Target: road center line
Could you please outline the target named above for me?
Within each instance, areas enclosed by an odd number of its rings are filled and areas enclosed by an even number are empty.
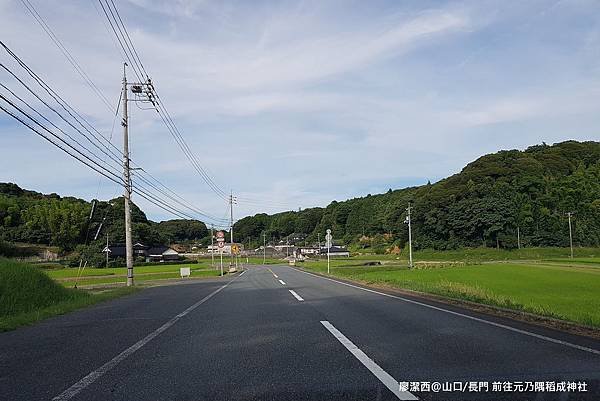
[[[482,323],[540,339],[546,341],[576,349],[593,354],[600,355],[600,350],[595,349],[583,346],[535,333],[491,321],[442,308],[416,301],[406,298],[389,294],[347,283],[300,270],[294,269],[299,272],[319,278],[357,289],[410,303],[432,309],[458,316]]]
[[[209,294],[180,313],[168,321],[157,329],[122,352],[109,361],[92,372],[52,399],[52,401],[65,401],[70,399],[76,395],[135,352],[159,335],[175,324],[179,320],[204,303],[226,287],[237,278],[235,278],[230,281]]]
[[[418,400],[418,398],[408,391],[400,391],[399,383],[361,350],[338,330],[328,321],[320,321],[320,323],[351,353],[374,375],[400,400]]]
[[[283,280],[279,279],[279,281],[282,285],[286,285],[286,284]]]
[[[298,295],[295,291],[291,290],[288,291],[299,301],[304,301],[304,299]]]
[[[269,268],[268,270],[271,272],[274,277],[274,278],[278,279],[278,276]]]

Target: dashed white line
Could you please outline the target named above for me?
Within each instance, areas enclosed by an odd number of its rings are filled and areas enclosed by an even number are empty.
[[[458,316],[482,323],[511,331],[536,338],[546,341],[576,349],[593,354],[600,355],[600,350],[578,345],[576,344],[546,336],[520,329],[499,323],[494,322],[457,312],[416,301],[406,298],[389,294],[347,283],[300,270],[294,269],[299,272],[319,278],[357,289],[410,303],[432,309]]]
[[[241,276],[247,271],[243,270],[245,271],[243,271],[238,275]]]
[[[304,301],[304,299],[298,295],[295,291],[291,290],[288,291],[299,301]]]
[[[278,281],[283,285],[287,285],[286,284],[283,280],[279,279]]]
[[[400,391],[399,383],[361,350],[338,330],[328,321],[320,321],[323,326],[350,352],[374,375],[400,400],[418,400],[418,398],[408,391]]]
[[[123,351],[112,359],[87,375],[57,396],[52,399],[52,401],[65,401],[72,398],[121,362],[141,348],[149,342],[172,326],[180,319],[211,298],[226,287],[236,279],[234,279],[225,284],[214,291],[171,319],[154,331],[128,348]]]
[[[278,279],[278,277],[274,272],[273,274],[274,278]]]

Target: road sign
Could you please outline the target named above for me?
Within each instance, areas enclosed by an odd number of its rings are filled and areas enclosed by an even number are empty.
[[[225,235],[223,231],[218,231],[216,234],[217,240],[222,239],[224,239]]]
[[[332,239],[331,230],[329,229],[326,230],[327,233],[325,237],[326,242],[326,246],[327,248],[331,248],[332,244]]]
[[[219,248],[223,248],[224,246],[224,241],[218,241],[218,243],[217,243]]]
[[[234,254],[238,254],[240,250],[239,246],[237,244],[233,244],[231,247],[231,252]]]

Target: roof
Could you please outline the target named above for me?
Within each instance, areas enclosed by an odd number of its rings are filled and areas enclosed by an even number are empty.
[[[148,251],[147,251],[149,255],[161,255],[165,252],[169,250],[175,251],[171,248],[167,246],[159,245],[160,246],[155,246],[148,249]]]
[[[334,246],[333,245],[330,249],[329,247],[329,253],[347,253],[349,252],[348,249]],[[328,253],[328,249],[327,247],[323,247],[322,249],[321,247],[321,253]]]

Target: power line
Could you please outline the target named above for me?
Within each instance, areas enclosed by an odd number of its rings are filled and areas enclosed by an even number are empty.
[[[70,143],[45,125],[5,96],[0,94],[1,99],[17,112],[13,112],[6,107],[0,108],[20,123],[72,157],[119,185],[124,185],[123,178],[116,172],[115,168],[63,129],[55,124],[25,100],[5,85],[0,83],[2,87],[47,123],[60,132],[77,145]],[[178,217],[195,219],[193,215],[183,210],[165,198],[165,196],[198,215],[218,223],[226,221],[214,217],[191,205],[175,192],[142,169],[139,177],[162,195],[155,194],[143,184],[136,185],[135,192],[149,202]],[[32,70],[1,41],[0,43],[5,49],[34,80],[75,120],[83,127],[85,127],[78,118],[80,114],[65,101],[42,79]],[[4,64],[0,64],[3,69],[9,73],[43,104],[55,113],[73,129],[83,136],[106,156],[111,156],[95,143],[100,141],[94,133],[88,130],[91,136],[87,135],[74,125],[61,113],[44,100],[31,88]],[[164,190],[154,185],[150,179],[160,185]],[[118,159],[110,158],[119,163]],[[98,131],[90,124],[94,131]]]
[[[115,175],[110,172],[106,171],[102,166],[87,157],[74,147],[55,134],[40,123],[9,100],[2,95],[0,97],[3,100],[30,120],[34,122],[66,146],[61,145],[41,132],[17,115],[0,105],[0,109],[41,137],[71,156],[92,169],[115,183],[122,185],[123,183],[119,177],[112,178],[110,175]],[[71,147],[72,151],[67,150]]]
[[[122,152],[103,136],[92,124],[73,108],[37,74],[21,59],[2,41],[0,39],[0,44],[5,50],[28,74],[38,85],[42,87],[46,93],[68,113],[81,127],[100,142],[106,141],[107,145],[101,145],[115,157],[122,158],[123,156]],[[5,69],[15,77],[17,76],[6,68]],[[46,106],[52,109],[55,113],[59,114],[57,111],[49,106]],[[89,128],[96,132],[96,134],[92,133]],[[109,146],[116,150],[114,151],[109,149]],[[38,95],[34,95],[41,100]],[[82,135],[86,135],[79,131]],[[100,137],[103,141],[99,141]],[[87,136],[86,139],[90,140]]]
[[[80,65],[44,20],[42,16],[37,11],[33,5],[27,0],[21,0],[22,3],[28,11],[38,23],[44,31],[59,49],[75,70],[92,90],[96,93],[102,102],[112,111],[113,108],[108,99],[86,73]]]
[[[155,96],[157,101],[152,101],[152,103],[163,122],[188,160],[203,180],[215,194],[224,200],[227,200],[227,193],[219,187],[208,173],[202,166],[183,137],[163,103],[162,100],[153,85],[142,62],[123,21],[113,0],[98,0],[110,25],[127,59],[131,65],[135,74],[141,82],[145,82],[150,86],[152,94]]]

